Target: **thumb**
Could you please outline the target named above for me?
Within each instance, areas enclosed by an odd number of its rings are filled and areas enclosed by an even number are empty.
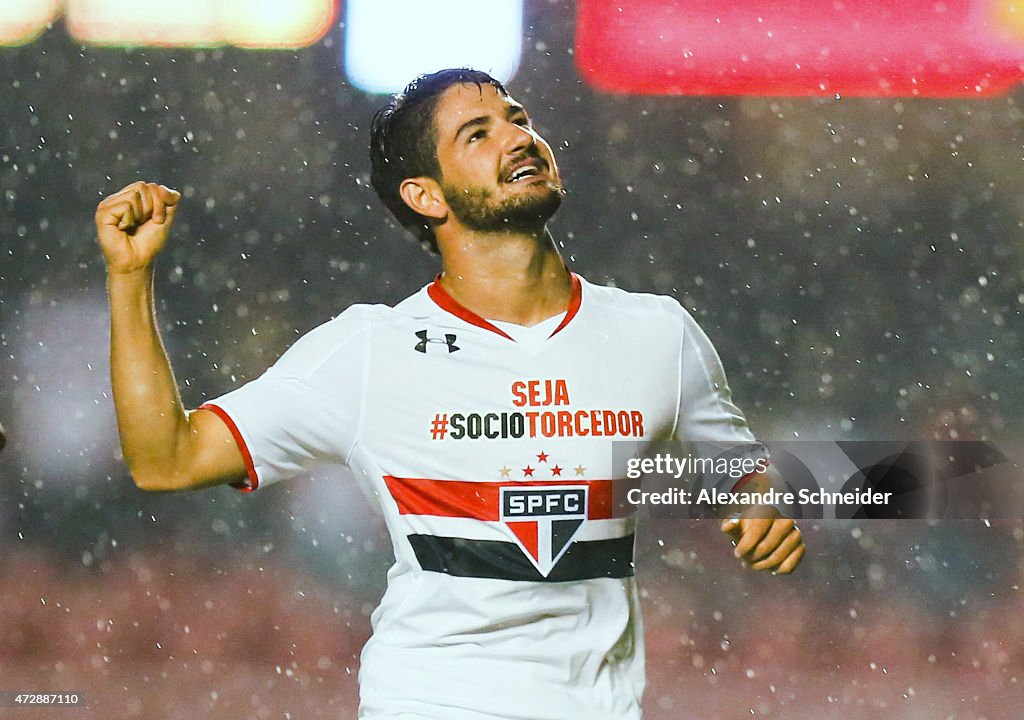
[[[734,537],[739,535],[741,531],[741,526],[739,518],[726,518],[721,524],[721,531],[733,535]]]

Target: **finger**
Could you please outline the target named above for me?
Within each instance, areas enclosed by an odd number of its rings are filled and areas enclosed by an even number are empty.
[[[768,556],[756,562],[751,565],[752,569],[759,570],[767,569],[779,566],[802,544],[802,537],[798,529],[794,528],[778,545]]]
[[[158,188],[159,193],[164,203],[169,206],[177,205],[182,195],[177,191],[164,185],[159,185]]]
[[[113,202],[110,198],[106,198],[97,207],[95,219],[97,225],[110,226],[115,226],[120,222],[123,209],[122,203]]]
[[[757,545],[752,551],[750,559],[754,561],[760,560],[773,552],[795,527],[793,519],[783,518],[774,521],[768,533]]]
[[[166,215],[163,194],[160,189],[160,186],[155,183],[147,183],[144,195],[148,198],[150,206],[150,214],[155,223],[159,224],[163,223]]]
[[[113,193],[105,198],[100,202],[99,206],[112,205],[126,200],[130,201],[134,194],[146,184],[141,181],[137,181],[126,186]]]
[[[775,570],[775,574],[789,574],[795,569],[804,555],[806,546],[802,544]]]
[[[130,199],[135,192],[145,185],[145,183],[141,181],[136,181],[124,187],[107,197],[103,202],[116,202],[122,200]]]
[[[143,185],[138,191],[138,196],[140,199],[142,206],[142,217],[146,219],[152,218],[153,204],[153,200],[149,185]]]
[[[133,226],[136,227],[145,222],[147,218],[146,218],[140,192],[137,190],[132,193],[129,200],[134,218]]]
[[[165,222],[172,222],[178,209],[178,205],[165,205]]]
[[[740,521],[743,533],[734,551],[734,555],[738,558],[745,556],[757,545],[769,530],[772,523],[771,520],[745,518]]]
[[[162,185],[158,186],[157,194],[163,203],[164,219],[165,222],[172,222],[177,209],[177,206],[181,198],[181,194],[175,190]]]
[[[135,212],[131,210],[132,195],[144,184],[140,181],[128,185],[103,199],[97,206],[96,218],[98,224],[117,227],[123,230],[136,222]]]
[[[135,222],[133,204],[129,201],[123,201],[111,210],[111,216],[117,220],[116,225],[118,229],[123,231],[134,226]]]
[[[727,518],[721,522],[720,530],[734,536],[734,539],[738,539],[738,535],[740,531],[740,524],[738,518]]]

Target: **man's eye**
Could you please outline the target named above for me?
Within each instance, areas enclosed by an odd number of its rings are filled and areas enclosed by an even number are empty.
[[[472,142],[480,139],[486,136],[486,132],[483,130],[477,130],[470,135],[467,142]]]

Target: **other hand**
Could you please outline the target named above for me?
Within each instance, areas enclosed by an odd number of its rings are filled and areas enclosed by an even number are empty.
[[[750,507],[738,518],[728,518],[721,523],[721,530],[732,537],[735,544],[734,555],[754,570],[770,570],[775,574],[788,574],[794,570],[805,553],[805,548],[800,530],[792,519],[786,518],[772,507]]]

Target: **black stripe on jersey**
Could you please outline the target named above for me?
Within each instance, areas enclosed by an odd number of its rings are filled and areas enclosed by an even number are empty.
[[[573,543],[547,576],[541,575],[515,543],[475,540],[419,534],[411,534],[408,539],[423,570],[444,573],[455,576],[543,582],[566,582],[606,577],[615,578],[634,576],[633,554],[634,535],[611,539]]]

